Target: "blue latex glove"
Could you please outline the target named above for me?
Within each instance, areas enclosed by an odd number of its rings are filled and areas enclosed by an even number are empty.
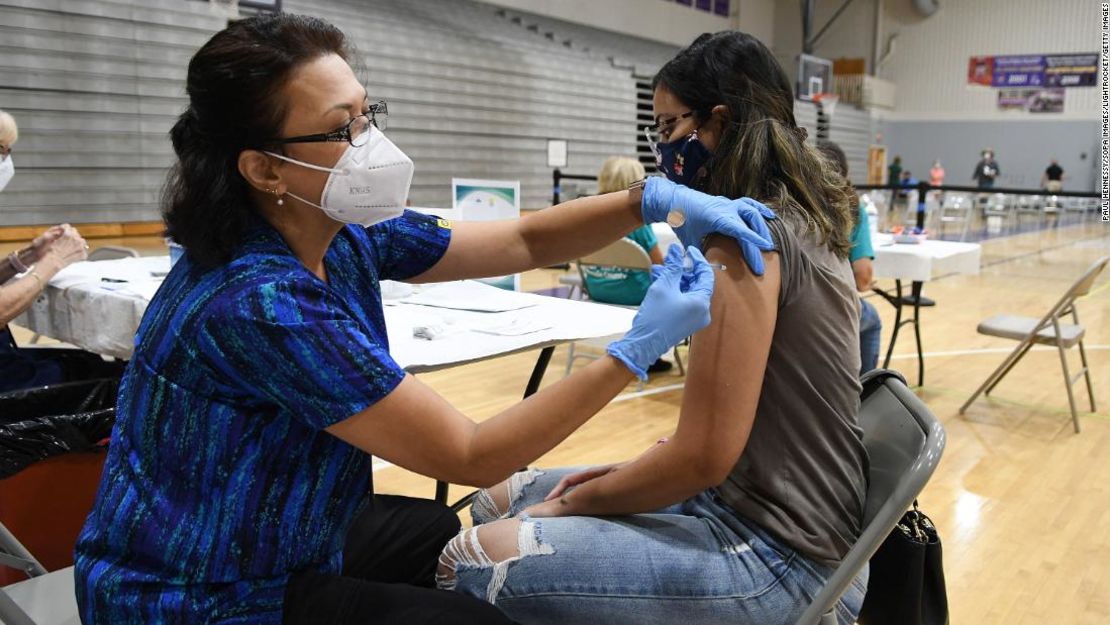
[[[624,337],[610,344],[607,352],[622,362],[643,381],[647,378],[646,369],[675,345],[708,325],[710,319],[709,308],[715,280],[713,270],[696,247],[692,246],[687,250],[693,261],[693,270],[684,273],[682,248],[673,244],[668,250],[663,265],[655,265],[652,269],[653,281],[633,321],[632,327]]]
[[[667,221],[668,213],[676,209],[684,214],[685,223],[673,229],[684,246],[700,246],[708,235],[716,233],[731,237],[737,241],[747,264],[755,275],[763,275],[764,264],[761,252],[774,249],[774,242],[764,219],[775,219],[775,214],[762,203],[747,197],[734,200],[719,196],[711,196],[672,182],[663,177],[653,176],[646,179],[641,208],[645,224]]]

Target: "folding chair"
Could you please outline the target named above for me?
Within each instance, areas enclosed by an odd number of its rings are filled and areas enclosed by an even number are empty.
[[[990,230],[990,221],[991,217],[999,219],[1000,227],[999,231],[1008,233],[1017,230],[1017,217],[1016,208],[1006,194],[996,193],[991,195],[988,199],[983,213],[984,219],[987,223],[988,234]]]
[[[79,625],[80,621],[74,593],[73,566],[49,573],[0,522],[0,564],[24,571],[30,579],[0,588],[0,622],[10,625]]]
[[[798,621],[796,625],[838,625],[835,605],[858,573],[874,554],[927,483],[936,468],[945,447],[946,435],[944,428],[920,399],[909,390],[900,374],[887,370],[875,370],[863,375],[859,420],[863,433],[863,443],[869,456],[869,480],[861,535]]]
[[[1087,358],[1083,344],[1085,329],[1079,322],[1075,304],[1077,299],[1087,295],[1100,274],[1110,261],[1110,256],[1104,256],[1094,263],[1050,310],[1044,317],[1039,318],[1010,315],[997,315],[980,323],[976,331],[982,334],[1016,340],[1020,343],[960,408],[959,413],[963,414],[970,404],[981,394],[989,395],[994,388],[1035,344],[1056,346],[1060,357],[1075,433],[1079,432],[1080,428],[1072,386],[1081,377],[1085,377],[1091,410],[1095,411],[1095,403]],[[1074,377],[1070,375],[1065,350],[1078,345],[1082,368]],[[1062,323],[1063,316],[1070,314],[1073,324]]]
[[[581,299],[582,291],[582,279],[580,275],[576,273],[569,273],[559,277],[558,282],[563,285],[568,287],[567,299]]]
[[[88,255],[87,261],[97,261],[112,260],[126,258],[139,257],[140,255],[138,251],[132,248],[119,246],[101,246],[91,251]]]
[[[1045,196],[1036,195],[1032,196],[1021,195],[1017,197],[1013,207],[1016,229],[1020,230],[1024,216],[1031,216],[1040,221],[1042,227],[1046,225],[1050,215],[1056,216],[1057,212],[1055,207],[1050,205]]]
[[[948,192],[945,196],[939,212],[939,222],[940,236],[944,237],[947,224],[956,224],[960,226],[960,242],[965,241],[972,217],[972,201],[970,195],[966,193]]]
[[[577,262],[578,270],[581,281],[581,287],[586,296],[595,299],[590,295],[586,276],[586,269],[594,267],[601,269],[618,269],[650,272],[652,262],[646,251],[635,242],[625,237],[596,252],[581,258]],[[568,358],[565,374],[569,375],[577,358],[597,358],[591,355],[576,354],[575,343],[570,343]],[[684,365],[679,354],[677,345],[674,347],[673,354],[681,375],[685,375]],[[623,306],[627,308],[635,309],[639,306]]]

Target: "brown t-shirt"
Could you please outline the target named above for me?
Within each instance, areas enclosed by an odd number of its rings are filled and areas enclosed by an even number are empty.
[[[821,563],[832,564],[842,559],[859,535],[865,498],[867,458],[858,421],[860,353],[858,336],[859,304],[850,264],[819,244],[800,219],[787,217],[768,222],[780,256],[781,285],[777,320],[754,424],[746,447],[727,480],[717,488],[726,503],[739,514],[777,536],[799,552]]]

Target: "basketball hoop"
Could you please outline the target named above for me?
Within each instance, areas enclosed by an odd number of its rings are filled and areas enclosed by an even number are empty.
[[[828,117],[832,117],[834,114],[836,106],[839,100],[839,96],[832,93],[819,93],[814,95],[812,99],[817,105],[821,113]]]

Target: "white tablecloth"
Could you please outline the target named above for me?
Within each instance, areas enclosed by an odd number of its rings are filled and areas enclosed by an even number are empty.
[[[927,239],[917,244],[906,244],[894,243],[891,235],[883,233],[872,234],[875,254],[874,265],[875,278],[890,278],[913,281],[928,281],[938,276],[956,273],[979,274],[981,247],[978,243],[953,242]],[[662,249],[666,249],[670,244],[678,241],[671,228],[666,223],[656,223],[651,226]]]
[[[159,256],[76,263],[59,272],[50,282],[28,311],[15,319],[14,323],[46,336],[70,343],[92,352],[125,359],[130,357],[135,333],[150,300],[169,268],[169,256]]]
[[[926,282],[938,276],[957,273],[968,274],[978,274],[980,267],[981,246],[976,243],[953,242],[927,239],[917,244],[894,243],[891,235],[882,233],[874,234],[872,242],[875,250],[874,271],[875,278],[890,278]]]
[[[528,306],[507,312],[480,312],[402,303],[403,295],[411,289],[405,285],[383,283],[386,294],[385,318],[393,357],[402,367],[414,372],[430,370],[574,340],[623,334],[630,326],[635,311],[619,307],[499,290],[484,284],[469,281],[451,284],[444,292],[464,309],[469,301],[510,298]],[[147,257],[74,264],[53,278],[36,303],[13,323],[93,352],[125,359],[130,358],[140,320],[169,266],[168,257]],[[433,326],[439,330],[432,341],[412,336],[415,326]],[[496,334],[515,327],[526,333],[516,335]],[[416,289],[436,289],[435,284]],[[104,278],[126,282],[106,282]]]

